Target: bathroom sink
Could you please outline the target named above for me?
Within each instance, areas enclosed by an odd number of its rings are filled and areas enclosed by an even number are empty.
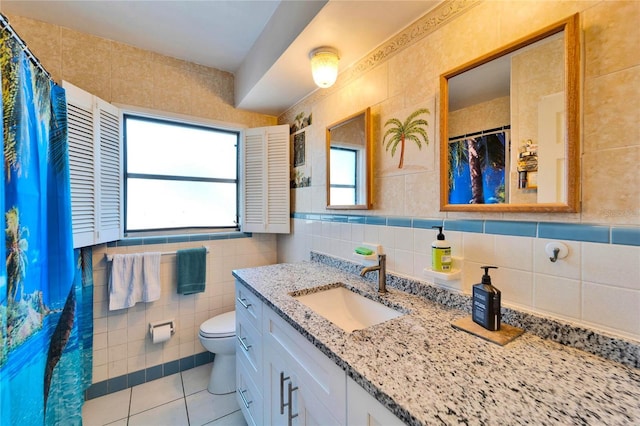
[[[403,313],[354,292],[343,286],[337,286],[308,294],[292,296],[297,300],[337,326],[347,332],[365,328],[404,315]]]

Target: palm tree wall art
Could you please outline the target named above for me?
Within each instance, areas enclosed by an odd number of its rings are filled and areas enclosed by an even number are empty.
[[[383,143],[387,152],[391,151],[391,156],[394,157],[399,144],[400,146],[400,155],[398,169],[403,169],[404,163],[405,145],[407,141],[411,141],[415,143],[421,151],[423,143],[428,146],[429,140],[426,128],[429,122],[425,119],[417,117],[423,114],[431,114],[427,108],[420,108],[408,116],[403,122],[396,118],[391,118],[385,123],[384,127],[390,126],[383,135]]]

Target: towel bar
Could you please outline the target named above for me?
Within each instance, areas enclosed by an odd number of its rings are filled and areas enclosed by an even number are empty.
[[[107,261],[109,262],[113,260],[113,254],[111,254],[105,253],[106,262]],[[162,252],[159,254],[164,255],[170,255],[178,253],[175,251],[170,251],[168,252]],[[202,247],[206,249],[206,253],[208,254],[209,252],[209,248],[205,246]]]

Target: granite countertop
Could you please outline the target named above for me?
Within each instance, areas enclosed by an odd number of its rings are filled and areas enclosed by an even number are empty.
[[[408,425],[447,424],[598,424],[615,425],[640,424],[640,369],[628,367],[610,360],[542,338],[527,332],[505,346],[500,346],[454,328],[449,324],[469,313],[391,288],[385,296],[379,296],[372,283],[352,274],[316,262],[304,262],[295,264],[279,264],[233,271],[233,275],[252,290],[270,307],[331,359],[366,390]],[[355,291],[402,310],[408,314],[365,329],[347,333],[291,297],[289,294],[335,283],[342,283]]]

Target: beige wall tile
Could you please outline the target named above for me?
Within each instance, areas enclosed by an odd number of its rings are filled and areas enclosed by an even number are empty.
[[[606,149],[636,146],[640,146],[640,97],[637,90],[629,90],[629,88],[640,88],[640,65],[626,69],[602,76],[587,79],[585,83],[584,126],[584,152],[589,153]]]
[[[584,9],[583,23],[585,46],[585,75],[587,79],[640,65],[640,51],[637,46],[640,39],[640,2],[634,1],[602,1],[593,7]]]
[[[637,190],[640,186],[640,175],[635,172],[640,162],[640,146],[608,150],[591,153],[585,153],[583,157],[583,170],[582,175],[583,189],[583,220],[587,222],[598,222],[636,225],[640,225],[640,195]]]

